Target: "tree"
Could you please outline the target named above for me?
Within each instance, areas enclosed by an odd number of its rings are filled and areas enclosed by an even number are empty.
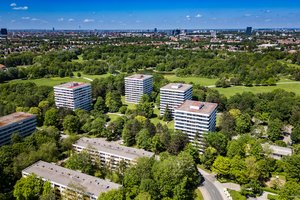
[[[135,144],[136,142],[135,138],[137,134],[141,129],[141,125],[139,121],[135,119],[131,120],[128,120],[126,123],[124,128],[122,132],[122,139],[124,140],[124,144],[127,146],[131,146]]]
[[[179,152],[183,150],[188,142],[189,142],[189,140],[186,134],[181,131],[176,130],[172,135],[171,133],[171,138],[170,142],[168,146],[168,152],[175,155],[179,154]]]
[[[300,124],[297,124],[293,129],[291,135],[291,140],[292,140],[294,144],[296,144],[300,143]]]
[[[97,99],[96,103],[94,105],[94,110],[98,112],[102,113],[102,114],[107,112],[107,108],[104,100],[100,95]]]
[[[165,111],[163,117],[163,121],[171,121],[172,119],[172,113],[170,109],[169,108],[168,103],[165,109]]]
[[[281,189],[279,195],[280,199],[285,200],[294,200],[299,198],[300,194],[300,186],[298,181],[298,183],[294,181],[290,181],[286,182],[282,190]]]
[[[243,114],[238,117],[237,116],[236,123],[236,129],[238,133],[243,134],[241,133],[246,133],[250,131],[251,123],[251,118],[249,114]]]
[[[77,77],[81,78],[79,77],[81,77],[81,73],[79,71],[77,74]]]
[[[111,92],[109,92],[106,94],[105,103],[106,107],[108,108],[109,112],[117,112],[122,105],[121,97],[119,93],[115,91]]]
[[[218,155],[218,153],[216,149],[212,147],[207,147],[204,152],[205,153],[201,156],[200,160],[202,164],[203,163],[204,167],[205,165],[205,168],[210,169]]]
[[[149,131],[146,129],[142,129],[136,136],[136,142],[139,148],[146,149],[144,150],[149,150],[151,146],[151,137]]]
[[[219,156],[218,156],[214,162],[212,166],[212,171],[218,173],[216,174],[220,177],[228,177],[228,176],[230,172],[230,168],[231,162],[230,158]]]
[[[64,131],[65,131],[71,134],[74,133],[78,133],[80,129],[80,121],[79,117],[71,115],[67,115],[64,119],[63,124]]]
[[[293,180],[299,182],[300,180],[300,155],[298,154],[299,155],[294,154],[294,155],[284,158],[284,171],[285,171],[288,178],[288,180]]]
[[[79,170],[84,173],[88,174],[93,175],[94,169],[92,159],[88,152],[84,151],[83,151],[79,153],[75,153],[66,161],[65,166],[66,167],[75,170]]]
[[[145,116],[147,118],[151,118],[153,115],[153,110],[154,106],[152,102],[143,102],[141,101],[137,106],[137,111],[138,115]]]
[[[275,141],[281,139],[282,135],[281,128],[282,130],[282,124],[281,120],[277,119],[273,119],[275,120],[269,121],[268,126],[268,136],[270,140]]]
[[[44,125],[47,126],[52,126],[59,127],[60,123],[59,118],[59,113],[57,109],[53,108],[49,109],[45,114]]]
[[[220,132],[209,132],[205,137],[206,142],[208,146],[210,146],[214,148],[218,151],[219,154],[224,155],[226,154],[226,149],[228,141],[227,137],[222,133]]]
[[[221,125],[221,130],[228,138],[232,138],[231,137],[236,135],[236,133],[235,128],[236,130],[235,120],[230,113],[226,112],[224,112],[221,118],[220,127]]]
[[[123,193],[122,189],[117,189],[119,190],[113,189],[112,190],[108,190],[110,191],[103,193],[102,192],[98,198],[98,200],[123,200]]]
[[[14,187],[13,196],[18,200],[39,200],[40,195],[43,193],[43,182],[40,178],[39,180],[35,175],[29,175],[31,176],[24,177],[19,180]]]

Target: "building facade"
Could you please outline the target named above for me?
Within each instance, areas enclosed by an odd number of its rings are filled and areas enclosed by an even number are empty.
[[[188,100],[175,109],[174,115],[175,117],[175,130],[179,130],[187,134],[189,140],[198,146],[200,152],[204,152],[203,151],[205,147],[204,141],[204,137],[207,132],[211,132],[215,131],[216,123],[217,107],[217,103],[213,103],[194,101]]]
[[[55,101],[56,107],[60,108],[60,107],[64,108],[68,108],[73,110],[80,109],[78,108],[83,109],[88,111],[91,110],[92,96],[91,84],[85,83],[72,82],[68,83],[56,86],[54,88]]]
[[[30,166],[22,171],[22,176],[26,177],[34,173],[36,176],[44,181],[50,181],[51,185],[55,190],[55,194],[57,199],[86,199],[97,200],[100,193],[106,192],[112,189],[118,189],[121,185],[102,179],[95,177],[69,169],[50,163],[42,161],[39,161],[34,164]]]
[[[180,105],[186,100],[191,100],[192,98],[192,85],[179,83],[171,83],[165,86],[160,89],[160,115],[163,115],[165,112],[167,105],[168,107],[168,108],[171,112],[173,117],[174,111],[174,109],[178,107]]]
[[[151,75],[136,74],[128,77],[125,77],[125,101],[128,103],[138,103],[141,97],[145,94],[146,94],[150,95],[152,91],[153,88],[152,83],[153,76]]]
[[[135,164],[137,159],[141,157],[150,157],[154,156],[154,153],[139,149],[123,146],[115,142],[109,142],[102,138],[89,138],[83,137],[76,141],[73,145],[73,149],[78,153],[85,150],[92,156],[94,160],[99,159],[102,165],[106,166],[113,170],[117,169],[117,168],[122,160],[126,166],[130,165]]]
[[[4,145],[5,144],[9,144],[11,141],[11,137],[13,133],[17,133],[20,135],[19,136],[23,137],[27,136],[31,134],[35,131],[37,123],[36,120],[36,116],[32,114],[21,112],[17,112],[6,116],[0,117],[0,146]]]

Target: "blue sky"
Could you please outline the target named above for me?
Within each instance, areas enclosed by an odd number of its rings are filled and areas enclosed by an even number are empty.
[[[151,29],[155,28],[162,29],[172,29],[176,28],[193,29],[220,28],[244,28],[251,25],[255,28],[295,27],[300,28],[300,0],[195,0],[135,0],[67,0],[0,0],[0,26],[12,29],[52,29],[52,27],[60,29]]]

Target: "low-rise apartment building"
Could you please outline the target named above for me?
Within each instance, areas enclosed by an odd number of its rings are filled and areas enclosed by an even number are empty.
[[[74,150],[79,153],[80,152],[85,150],[86,151],[95,159],[99,159],[102,165],[107,165],[110,169],[114,170],[118,167],[120,162],[123,161],[127,165],[135,164],[137,159],[141,157],[150,157],[154,156],[154,153],[146,151],[142,149],[139,149],[123,146],[115,142],[109,142],[102,138],[89,138],[83,137],[76,141],[73,145]]]
[[[26,177],[34,173],[36,176],[44,181],[50,181],[51,185],[55,190],[56,199],[60,199],[61,196],[64,199],[86,199],[97,200],[100,193],[106,192],[112,189],[118,189],[121,185],[105,180],[82,173],[50,163],[42,161],[39,161],[28,167],[22,171],[22,176]]]
[[[0,146],[5,145],[3,144],[8,144],[11,142],[11,138],[13,133],[18,133],[20,137],[24,137],[29,135],[33,133],[35,131],[37,123],[36,120],[36,116],[32,114],[21,112],[16,112],[6,116],[0,117]]]
[[[145,94],[151,95],[149,94],[151,94],[153,88],[152,83],[153,76],[151,75],[136,74],[131,76],[125,77],[125,101],[128,103],[138,103],[141,97]]]
[[[166,107],[171,111],[173,118],[174,110],[174,109],[178,107],[180,105],[186,100],[191,100],[192,98],[192,85],[188,84],[176,83],[171,83],[165,86],[160,89],[160,115],[164,115]]]
[[[55,101],[56,107],[60,108],[60,107],[64,108],[68,108],[73,110],[80,109],[78,108],[83,109],[88,111],[91,110],[92,97],[92,93],[91,84],[87,83],[71,82],[63,84],[54,87],[54,91]]]
[[[280,160],[284,157],[287,156],[291,156],[293,151],[292,152],[292,148],[287,147],[283,147],[274,145],[272,145],[265,143],[266,144],[262,144],[262,147],[265,152],[265,154],[269,155],[270,157],[275,159]]]
[[[219,106],[215,103],[204,102],[188,100],[175,109],[175,130],[179,130],[187,134],[188,138],[189,138],[190,142],[197,142],[198,147],[201,152],[204,150],[205,146],[204,141],[204,137],[207,132],[211,132],[215,131],[216,124],[217,106]]]

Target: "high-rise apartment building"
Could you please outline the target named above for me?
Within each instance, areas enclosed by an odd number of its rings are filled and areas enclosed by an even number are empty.
[[[85,83],[74,82],[70,82],[68,83],[56,86],[54,88],[55,101],[56,107],[60,108],[60,107],[72,109],[72,110],[79,109],[83,109],[88,111],[91,110],[92,96],[91,84]]]
[[[153,76],[151,75],[136,74],[128,77],[125,77],[125,101],[128,103],[138,103],[141,97],[145,94],[146,94],[150,95],[152,91],[153,85],[152,87],[152,82]]]
[[[165,112],[166,106],[171,112],[173,117],[174,109],[176,108],[180,105],[186,100],[191,100],[192,98],[192,85],[188,84],[176,83],[171,83],[165,86],[160,89],[160,113],[162,116]]]
[[[36,121],[36,116],[32,114],[21,112],[17,112],[12,114],[1,117],[0,118],[0,146],[1,146],[5,144],[9,144],[11,141],[11,137],[13,133],[18,133],[20,137],[24,137],[29,135],[33,133],[35,131],[37,122]]]
[[[99,195],[104,192],[106,192],[113,189],[117,189],[121,187],[121,185],[102,179],[95,177],[73,170],[69,169],[50,163],[42,161],[38,161],[32,165],[22,171],[22,176],[26,177],[34,173],[36,176],[44,181],[50,181],[51,187],[55,189],[55,195],[56,199],[84,199],[97,200]]]
[[[207,132],[215,131],[216,124],[217,104],[213,103],[194,101],[188,100],[181,105],[175,109],[175,130],[180,130],[185,133],[186,133],[189,138],[190,142],[197,142],[197,146],[198,146],[200,151],[203,151],[205,146],[204,143],[204,137]]]

